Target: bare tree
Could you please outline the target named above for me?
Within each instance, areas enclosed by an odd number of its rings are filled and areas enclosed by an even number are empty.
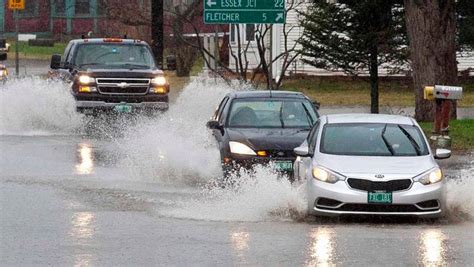
[[[226,80],[235,79],[245,83],[250,83],[256,86],[259,86],[263,74],[267,89],[278,89],[281,85],[286,72],[293,61],[301,54],[296,48],[297,42],[289,42],[290,33],[294,30],[296,26],[288,27],[285,23],[282,28],[283,42],[283,50],[280,54],[269,57],[269,53],[270,33],[272,29],[272,24],[256,24],[255,36],[256,46],[258,56],[258,62],[256,67],[250,69],[249,60],[246,53],[253,48],[251,41],[243,41],[240,34],[244,28],[238,24],[231,25],[234,29],[236,40],[236,46],[232,47],[230,43],[224,43],[228,47],[224,47],[230,51],[230,61],[232,61],[234,67],[230,67],[221,59],[215,57],[214,52],[203,46],[203,39],[198,27],[193,22],[193,18],[202,14],[201,1],[197,0],[191,5],[189,13],[182,13],[174,12],[178,20],[191,26],[196,37],[195,39],[191,40],[182,34],[176,33],[183,43],[198,50],[205,62],[207,68]],[[287,0],[286,13],[291,12],[301,5],[303,1],[293,0]],[[281,60],[281,69],[276,81],[272,79],[272,65]],[[217,63],[213,66],[209,59]]]
[[[101,13],[106,14],[105,23],[105,32],[101,33],[107,36],[121,36],[126,35],[132,38],[140,39],[149,42],[151,41],[150,37],[151,29],[151,17],[150,4],[148,1],[132,0],[100,0],[98,8],[101,9]]]

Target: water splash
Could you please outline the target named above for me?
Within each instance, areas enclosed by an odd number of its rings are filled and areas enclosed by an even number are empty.
[[[0,135],[52,135],[71,134],[81,127],[82,116],[75,111],[75,102],[66,84],[59,82],[47,81],[38,77],[30,77],[19,79],[12,79],[0,87]]]
[[[305,189],[304,185],[292,185],[287,178],[275,172],[273,166],[260,166],[255,167],[253,171],[241,170],[230,177],[228,182],[224,185],[219,181],[213,181],[207,184],[202,190],[201,195],[197,198],[190,199],[177,203],[178,205],[172,209],[161,211],[164,215],[177,218],[182,218],[213,221],[251,221],[274,220],[300,220],[306,216],[306,212]]]
[[[471,161],[470,165],[468,168],[460,170],[460,176],[458,179],[448,180],[447,185],[447,202],[448,208],[447,217],[448,221],[457,222],[469,220],[474,220],[474,194],[472,193],[474,189],[474,161]]]
[[[220,174],[220,155],[212,136],[206,127],[206,123],[223,97],[232,89],[224,83],[215,83],[195,78],[182,92],[176,102],[171,106],[167,112],[156,118],[141,118],[137,126],[125,130],[124,138],[119,141],[124,152],[128,155],[123,163],[129,170],[133,177],[138,177],[143,180],[149,180],[163,183],[180,184],[193,184],[199,182],[204,182]]]

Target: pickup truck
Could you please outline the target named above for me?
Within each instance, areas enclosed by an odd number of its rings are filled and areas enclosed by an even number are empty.
[[[168,109],[169,100],[168,95],[170,88],[169,84],[163,73],[157,66],[151,49],[146,42],[132,39],[110,38],[97,38],[93,39],[76,39],[69,42],[62,57],[58,55],[52,55],[48,77],[62,79],[70,84],[72,93],[76,101],[77,111],[86,114],[96,114],[103,111],[122,112],[144,112]]]

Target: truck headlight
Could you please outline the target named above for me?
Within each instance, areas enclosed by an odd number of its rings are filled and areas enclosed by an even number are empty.
[[[336,183],[338,181],[344,181],[346,177],[333,171],[331,171],[325,168],[317,166],[319,167],[313,167],[312,174],[314,179],[324,182],[332,183]]]
[[[420,175],[413,180],[420,182],[424,185],[427,185],[437,183],[443,180],[444,176],[440,168],[434,168]]]
[[[167,84],[166,78],[162,76],[160,76],[153,78],[151,81],[151,83],[154,85],[163,86]]]
[[[80,77],[79,75],[79,82],[82,84],[88,84],[95,83],[95,78],[85,75],[81,75]]]
[[[244,144],[238,142],[230,141],[229,144],[231,153],[245,155],[256,155],[255,150],[254,152],[251,148]]]

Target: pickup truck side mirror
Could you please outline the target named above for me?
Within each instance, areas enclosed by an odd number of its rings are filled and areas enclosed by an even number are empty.
[[[211,121],[208,121],[206,125],[209,129],[220,130],[222,129],[222,124],[221,126],[219,122],[214,120],[209,120]]]
[[[54,54],[56,55],[52,55],[50,66],[51,69],[57,69],[61,68],[61,57],[62,56]]]

